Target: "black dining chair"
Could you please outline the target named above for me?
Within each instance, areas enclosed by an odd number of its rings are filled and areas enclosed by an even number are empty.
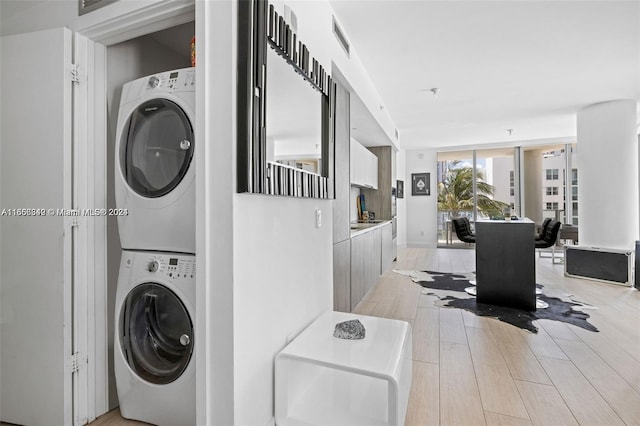
[[[555,260],[555,248],[556,242],[558,238],[561,226],[561,222],[554,220],[550,220],[546,227],[541,233],[539,240],[536,236],[535,245],[535,249],[540,249],[551,248],[552,256],[551,254],[552,263],[556,263]],[[538,256],[542,257],[542,252],[540,251]]]
[[[535,249],[552,248],[552,263],[555,263],[555,246],[561,226],[561,222],[554,220],[549,220],[545,228],[543,223],[543,229],[540,234],[540,238],[536,237],[535,244]],[[547,308],[548,304],[540,299],[536,299],[536,308]],[[536,294],[542,293],[536,287]]]
[[[476,243],[475,235],[472,231],[469,219],[465,217],[460,217],[452,219],[452,223],[456,234],[458,239],[463,242],[468,243]],[[468,281],[473,285],[464,289],[466,292],[474,296],[478,295],[475,286],[477,284],[475,280]]]
[[[540,239],[536,239],[535,244],[535,248],[548,248],[553,246],[556,242],[559,232],[561,225],[560,221],[550,220],[546,227],[541,234]]]
[[[548,226],[552,219],[550,218],[545,218],[542,223],[540,233],[537,234],[535,238],[536,242],[537,241],[541,240]]]
[[[465,217],[452,218],[452,222],[457,238],[461,241],[467,243],[475,243],[475,235],[472,231],[469,219]]]

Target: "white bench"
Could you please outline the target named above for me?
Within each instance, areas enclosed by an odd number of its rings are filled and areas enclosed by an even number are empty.
[[[320,316],[275,357],[275,416],[277,426],[310,424],[323,425],[404,425],[412,377],[412,334],[410,325],[403,321],[329,311]],[[360,340],[349,340],[334,338],[333,333],[337,323],[358,318],[366,330],[365,338]]]

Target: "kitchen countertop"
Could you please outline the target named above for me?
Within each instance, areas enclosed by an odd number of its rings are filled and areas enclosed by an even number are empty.
[[[377,220],[370,222],[353,222],[350,224],[351,230],[350,234],[351,238],[371,231],[375,229],[380,228],[385,225],[391,223],[391,220]]]

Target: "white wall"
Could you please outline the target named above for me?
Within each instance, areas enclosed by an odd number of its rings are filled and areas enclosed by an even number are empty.
[[[78,17],[78,1],[74,0],[56,0],[40,1],[32,0],[28,1],[20,0],[4,0],[0,2],[0,16],[2,20],[0,27],[0,36],[23,33],[47,29],[67,26],[71,21]]]
[[[324,311],[333,309],[332,201],[243,194],[238,194],[234,200],[234,256],[235,260],[234,277],[235,423],[242,425],[263,425],[273,417],[274,397],[274,356],[300,331]],[[315,210],[322,210],[322,228],[315,228]]]
[[[406,158],[405,181],[406,219],[406,241],[408,247],[436,247],[437,245],[437,165],[437,154],[436,150],[410,150],[405,153]],[[430,181],[431,195],[427,196],[411,196],[411,173],[430,173]]]

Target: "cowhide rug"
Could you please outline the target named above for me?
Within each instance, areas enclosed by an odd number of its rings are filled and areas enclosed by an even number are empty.
[[[553,320],[571,324],[593,332],[598,332],[598,329],[588,322],[589,315],[583,310],[596,308],[587,304],[572,300],[571,296],[537,284],[538,288],[542,289],[543,293],[536,296],[547,303],[550,307],[532,312],[520,309],[477,303],[475,297],[465,292],[465,288],[472,286],[469,281],[475,279],[475,273],[446,273],[431,271],[421,271],[393,270],[399,274],[408,276],[416,283],[423,287],[423,294],[435,295],[439,300],[436,306],[464,309],[477,315],[491,317],[534,333],[539,331],[532,321],[543,319]]]

